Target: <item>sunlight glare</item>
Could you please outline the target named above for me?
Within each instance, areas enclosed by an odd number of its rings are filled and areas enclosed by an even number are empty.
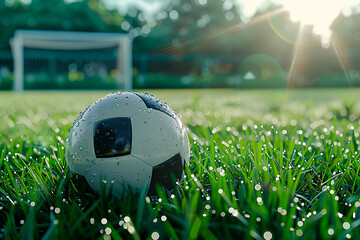
[[[285,10],[289,11],[290,15],[290,19],[294,22],[301,22],[302,25],[309,25],[313,26],[313,31],[315,35],[320,35],[321,41],[323,47],[329,47],[330,45],[331,30],[330,27],[334,20],[338,17],[340,13],[347,12],[347,13],[351,12],[351,6],[358,4],[358,0],[350,0],[346,1],[332,0],[281,0],[277,1],[283,5]]]

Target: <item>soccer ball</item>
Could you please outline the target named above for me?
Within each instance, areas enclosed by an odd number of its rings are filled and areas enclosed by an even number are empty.
[[[118,92],[104,97],[87,107],[74,122],[66,141],[66,160],[71,172],[84,177],[90,186],[96,193],[100,193],[102,182],[106,185],[107,191],[112,186],[114,194],[127,194],[126,189],[137,191],[147,190],[149,196],[157,195],[155,186],[157,183],[171,191],[174,181],[182,181],[184,173],[184,164],[189,164],[190,152],[190,147],[186,129],[179,117],[167,104],[148,94],[133,92]]]

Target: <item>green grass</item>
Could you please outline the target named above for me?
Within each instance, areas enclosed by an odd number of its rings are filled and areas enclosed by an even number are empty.
[[[20,94],[3,92],[0,96],[0,169],[0,238],[9,239],[31,238],[56,239],[169,239],[348,239],[360,239],[360,135],[360,102],[358,89],[293,91],[273,90],[241,91],[231,90],[167,90],[149,92],[168,103],[181,117],[188,128],[191,145],[191,164],[186,169],[186,179],[171,193],[159,189],[159,199],[152,201],[143,192],[126,199],[115,199],[104,192],[99,196],[82,189],[71,176],[64,157],[64,143],[73,121],[89,104],[106,94],[105,92],[27,92]]]

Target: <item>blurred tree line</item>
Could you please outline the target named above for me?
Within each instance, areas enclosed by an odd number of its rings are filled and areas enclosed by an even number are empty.
[[[64,0],[1,0],[0,5],[0,24],[1,28],[0,49],[10,49],[9,40],[16,29],[64,30],[69,31],[120,32],[126,32],[134,37],[133,52],[138,53],[148,53],[156,55],[170,55],[177,59],[182,59],[189,55],[232,56],[250,56],[256,54],[261,54],[271,57],[280,64],[282,69],[289,69],[294,57],[294,46],[298,45],[300,54],[296,60],[300,67],[294,70],[294,74],[300,73],[308,77],[304,81],[304,85],[312,81],[323,81],[316,78],[320,75],[324,75],[329,69],[336,70],[342,76],[343,70],[339,61],[339,54],[335,55],[332,47],[325,49],[321,47],[320,37],[313,34],[311,27],[307,26],[302,35],[301,46],[297,42],[300,23],[292,23],[289,19],[289,14],[285,12],[274,14],[280,6],[270,5],[264,10],[256,12],[252,22],[247,22],[240,14],[241,8],[236,0],[223,0],[219,1],[201,0],[170,0],[162,9],[150,15],[131,5],[126,14],[121,14],[118,10],[107,8],[104,0],[84,0],[80,1]],[[360,36],[360,15],[356,14],[346,17],[340,14],[332,26],[334,42],[339,46],[337,50],[347,57],[346,67],[350,69],[355,67],[360,61],[358,52]],[[268,17],[262,17],[267,13]]]
[[[146,13],[133,6],[129,8],[126,14],[122,14],[115,9],[106,8],[105,0],[81,0],[77,1],[63,0],[2,0],[0,4],[0,22],[1,28],[0,49],[9,49],[9,40],[16,29],[28,29],[107,32],[129,32],[135,37],[134,52],[168,52],[182,54],[197,53],[221,55],[236,54],[260,53],[275,55],[281,55],[285,52],[291,51],[299,29],[299,24],[293,23],[289,20],[288,13],[284,12],[280,14],[272,15],[254,23],[244,23],[241,18],[240,9],[236,0],[223,0],[219,1],[201,0],[171,0],[161,9],[150,17],[146,17]],[[339,37],[348,48],[358,48],[358,42],[360,38],[360,14],[344,17],[340,14],[333,27],[335,37]],[[320,42],[318,37],[312,35],[311,31],[307,31],[306,45],[316,48],[320,47]],[[277,10],[279,6],[269,5],[267,9],[256,13],[254,18]]]
[[[71,31],[83,31],[106,32],[123,32],[120,27],[121,23],[129,17],[135,26],[138,23],[133,21],[132,17],[126,15],[122,15],[115,9],[110,9],[106,8],[102,0],[73,1],[55,0],[32,0],[28,2],[17,0],[2,0],[0,3],[0,20],[1,28],[0,49],[10,49],[9,40],[16,29],[56,30]]]

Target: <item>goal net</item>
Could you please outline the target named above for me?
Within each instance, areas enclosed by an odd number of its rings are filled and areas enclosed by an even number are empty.
[[[13,89],[17,91],[41,89],[117,89],[132,90],[132,63],[131,46],[132,40],[129,35],[116,33],[75,32],[57,31],[23,30],[17,30],[11,40],[11,44],[14,62],[14,72]]]

